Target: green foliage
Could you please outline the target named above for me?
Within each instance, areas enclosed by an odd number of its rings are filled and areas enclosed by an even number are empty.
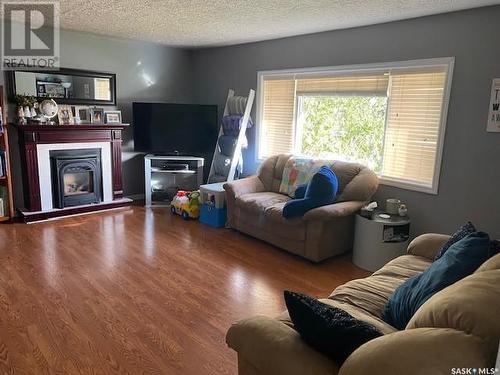
[[[24,95],[16,94],[14,99],[18,107],[19,106],[29,106],[29,107],[33,106],[36,101],[36,98],[33,96],[28,96]]]
[[[301,97],[300,118],[302,133],[301,137],[302,143],[301,152],[312,156],[356,161],[365,164],[377,172],[381,170],[386,104],[386,97],[340,96],[336,97],[328,96]]]

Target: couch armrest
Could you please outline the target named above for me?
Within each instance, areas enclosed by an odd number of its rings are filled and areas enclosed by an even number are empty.
[[[294,329],[275,319],[262,316],[258,316],[249,319],[243,320],[232,325],[227,334],[226,341],[231,348],[238,352],[238,356],[248,362],[262,374],[312,375],[331,375],[337,373],[338,367],[334,361],[316,351],[303,342],[299,335]]]
[[[450,237],[449,235],[431,233],[427,233],[419,236],[412,240],[408,246],[407,253],[410,254],[424,257],[433,260],[441,248],[444,244]]]
[[[451,368],[477,368],[492,367],[494,363],[487,350],[484,342],[480,338],[457,330],[440,328],[419,328],[401,331],[389,334],[370,341],[360,347],[349,356],[342,366],[338,375],[349,375],[368,374],[375,375],[398,374],[412,375],[429,374],[451,374]]]
[[[304,214],[303,219],[308,221],[319,220],[325,221],[335,219],[335,218],[348,216],[353,214],[360,210],[365,204],[367,202],[359,201],[347,201],[343,202],[335,203],[329,205],[318,207],[308,211]]]
[[[250,193],[261,192],[265,192],[265,187],[259,177],[255,175],[249,177],[241,179],[226,183],[223,186],[227,194],[230,194],[234,199],[241,195]]]

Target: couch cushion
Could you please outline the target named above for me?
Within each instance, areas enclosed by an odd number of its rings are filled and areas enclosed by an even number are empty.
[[[265,209],[277,203],[285,202],[291,199],[287,196],[282,194],[271,192],[260,192],[258,193],[251,193],[242,195],[236,198],[236,205],[242,209],[257,213],[264,213]]]
[[[281,154],[267,158],[260,166],[257,174],[264,184],[267,191],[277,192],[278,194],[281,183],[284,167],[286,163],[291,156],[287,154]]]
[[[339,180],[339,195],[337,199],[338,202],[349,201],[353,200],[360,201],[368,201],[376,191],[378,187],[378,178],[376,174],[368,168],[359,164],[339,161],[335,161],[332,168]]]
[[[500,254],[497,254],[482,264],[475,272],[476,273],[492,270],[499,270],[500,268]]]
[[[500,269],[494,269],[475,273],[438,292],[422,305],[409,322],[406,328],[409,329],[425,327],[450,328],[472,334],[488,341],[493,351],[498,350],[498,339],[500,335],[500,321],[499,317],[500,307]]]
[[[490,254],[490,240],[488,234],[481,232],[476,232],[468,235],[461,240],[455,243],[446,251],[442,257],[432,263],[426,271],[409,279],[395,290],[394,294],[390,298],[383,312],[382,317],[385,321],[399,329],[404,329],[416,311],[433,295],[441,290],[474,272],[479,266],[489,258]]]
[[[329,298],[334,301],[354,306],[377,318],[379,318],[389,298],[397,287],[409,278],[422,272],[429,267],[431,261],[423,257],[411,255],[403,255],[389,262],[382,268],[369,277],[348,282],[336,288],[332,293]]]

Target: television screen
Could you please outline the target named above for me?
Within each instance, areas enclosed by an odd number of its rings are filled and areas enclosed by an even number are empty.
[[[134,147],[135,151],[152,153],[162,155],[170,155],[174,154],[205,157],[207,163],[213,154],[218,134],[217,105],[201,105],[133,102],[133,109]]]

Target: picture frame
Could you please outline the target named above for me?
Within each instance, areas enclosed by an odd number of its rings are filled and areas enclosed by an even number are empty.
[[[90,110],[88,106],[74,106],[74,112],[75,124],[90,124],[91,117],[90,114]]]
[[[58,115],[57,113],[59,125],[73,125],[75,124],[72,110],[70,105],[59,105],[58,108]]]
[[[121,124],[122,122],[122,114],[120,110],[116,110],[114,111],[106,111],[104,114],[105,123],[108,124]]]
[[[93,107],[91,108],[90,109],[90,123],[93,124],[103,124],[104,122],[104,109],[102,108],[97,107]]]

